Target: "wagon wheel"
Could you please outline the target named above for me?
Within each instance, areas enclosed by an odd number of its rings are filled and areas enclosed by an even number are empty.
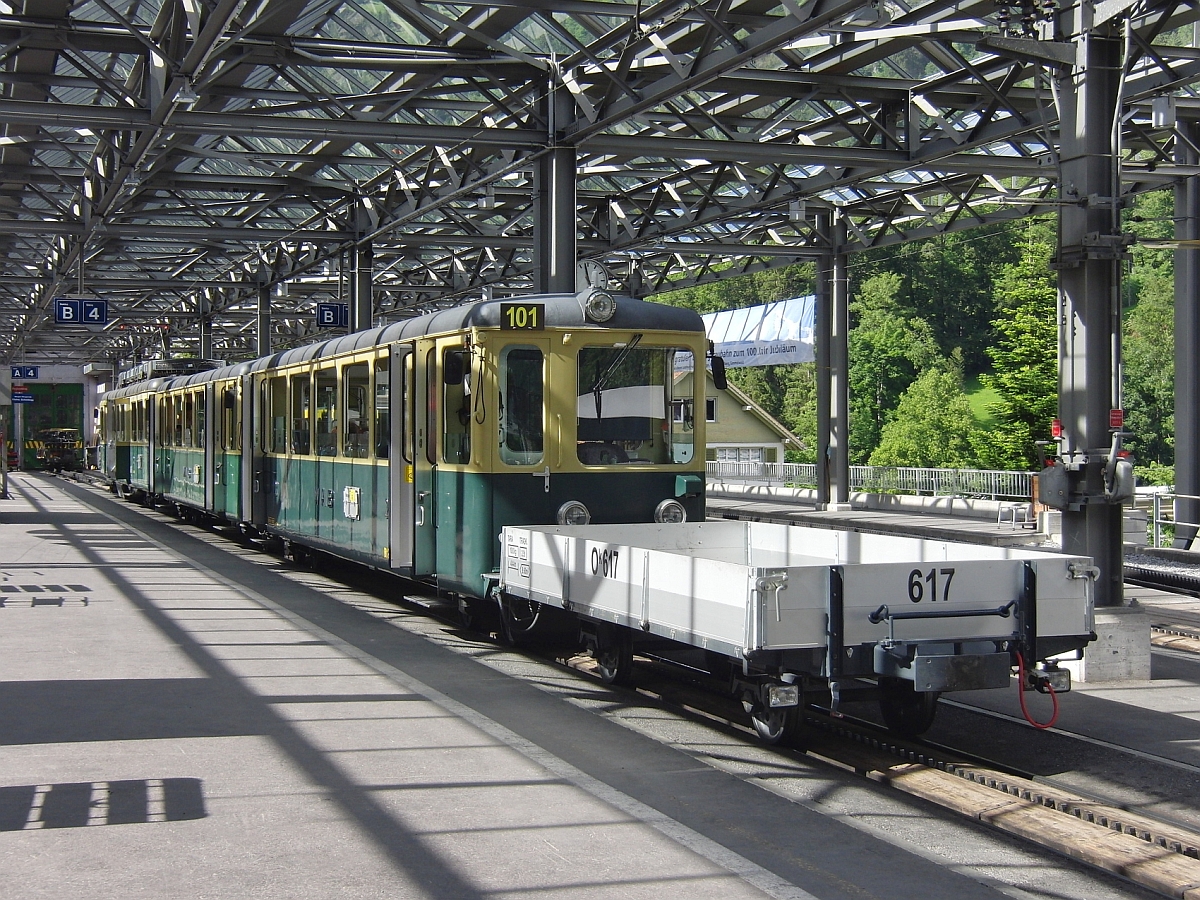
[[[880,711],[889,730],[904,737],[916,737],[926,732],[932,725],[936,715],[939,692],[917,692],[912,682],[900,679],[880,679]]]
[[[470,601],[461,597],[458,601],[458,619],[461,626],[468,631],[476,630],[476,628],[479,623],[479,614]]]
[[[784,742],[790,742],[798,732],[800,719],[798,706],[766,709],[757,705],[750,713],[752,724],[759,739],[770,746]]]
[[[631,681],[633,670],[633,646],[632,637],[626,628],[609,627],[601,631],[599,645],[594,654],[597,673],[606,684],[624,685]]]
[[[458,610],[458,619],[461,626],[468,631],[475,631],[488,632],[495,621],[496,617],[492,607],[486,601],[475,598],[459,596],[457,604]]]
[[[503,642],[509,645],[516,645],[528,640],[537,626],[541,611],[541,604],[535,601],[513,596],[501,591],[498,595],[498,603],[500,622],[499,636]]]
[[[760,740],[769,745],[784,743],[793,743],[799,736],[802,722],[801,711],[804,705],[803,701],[797,706],[770,708],[750,690],[742,693],[742,706],[749,715],[755,732]]]

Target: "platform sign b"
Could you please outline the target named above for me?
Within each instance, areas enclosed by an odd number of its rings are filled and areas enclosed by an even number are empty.
[[[81,300],[69,298],[54,298],[54,316],[55,324],[65,325],[81,324],[82,319]]]
[[[317,327],[322,328],[348,327],[348,304],[341,303],[321,302],[316,306],[317,320]]]

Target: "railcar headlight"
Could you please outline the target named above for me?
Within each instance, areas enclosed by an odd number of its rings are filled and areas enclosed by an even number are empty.
[[[658,523],[679,524],[687,521],[687,515],[684,506],[675,499],[667,499],[658,504],[654,513],[654,521]]]
[[[599,323],[603,323],[609,321],[615,313],[616,303],[612,295],[602,290],[592,290],[582,303],[584,314],[589,320]]]
[[[590,523],[590,513],[586,506],[580,501],[572,500],[563,504],[557,512],[556,518],[559,525],[586,525]]]

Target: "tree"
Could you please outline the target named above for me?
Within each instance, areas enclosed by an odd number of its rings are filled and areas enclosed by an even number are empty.
[[[1148,248],[1135,243],[1131,271],[1123,282],[1124,311],[1123,334],[1123,405],[1127,412],[1126,428],[1135,435],[1126,441],[1140,464],[1169,466],[1174,464],[1174,263],[1172,250]],[[1173,237],[1174,196],[1169,190],[1138,196],[1127,219],[1128,229],[1142,238],[1169,239]]]
[[[1124,406],[1127,412],[1126,428],[1135,435],[1126,442],[1141,464],[1157,463],[1170,466],[1174,464],[1174,313],[1173,280],[1160,274],[1143,277],[1138,304],[1126,313],[1123,332]]]
[[[932,368],[926,371],[903,392],[894,415],[883,428],[879,445],[870,456],[870,465],[954,468],[968,468],[976,464],[972,440],[974,420],[967,397],[963,392],[961,370],[952,366]]]
[[[854,275],[864,282],[876,274],[891,273],[901,278],[897,297],[906,309],[930,323],[942,357],[949,358],[955,349],[963,350],[964,373],[975,375],[988,367],[986,349],[996,337],[991,323],[995,316],[994,282],[1002,265],[1016,262],[1027,225],[1023,223],[1002,223],[961,232],[949,233],[925,240],[862,253],[853,267]]]
[[[786,266],[743,274],[732,274],[733,266],[726,267],[720,280],[656,294],[651,299],[655,302],[690,308],[702,314],[769,303],[793,297],[812,295],[815,291],[815,266],[811,263]]]
[[[908,313],[896,302],[901,279],[893,273],[883,273],[864,282],[851,306],[851,313],[855,321],[848,336],[850,405],[850,456],[853,463],[864,463],[878,445],[883,428],[896,407],[903,392],[923,372],[940,358],[932,330],[924,320]]]
[[[995,344],[986,351],[993,362],[993,373],[982,376],[984,383],[994,388],[1001,398],[989,409],[1001,424],[976,444],[984,465],[996,468],[1026,468],[1035,466],[1036,457],[1035,440],[1047,439],[1058,405],[1057,308],[1056,278],[1049,266],[1052,245],[1043,233],[1029,231],[1018,262],[1005,267],[997,281],[997,317],[993,324],[998,336]]]
[[[787,366],[784,401],[781,419],[788,429],[802,441],[802,447],[788,452],[788,461],[807,463],[815,462],[818,443],[817,428],[817,392],[815,363],[803,363]]]

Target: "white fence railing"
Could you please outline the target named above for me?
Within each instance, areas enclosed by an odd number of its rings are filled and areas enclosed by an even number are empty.
[[[1179,494],[1169,491],[1155,491],[1151,496],[1151,509],[1149,517],[1151,546],[1162,547],[1166,543],[1172,542],[1177,536],[1190,536],[1200,532],[1200,523],[1179,517],[1180,500],[1192,502],[1182,505],[1194,507],[1200,506],[1200,497],[1193,495]]]
[[[1032,473],[1015,471],[865,466],[850,466],[850,490],[875,493],[895,493],[999,499],[1029,500],[1032,495]],[[708,461],[707,474],[710,480],[777,484],[796,487],[816,487],[816,465],[810,464]]]

